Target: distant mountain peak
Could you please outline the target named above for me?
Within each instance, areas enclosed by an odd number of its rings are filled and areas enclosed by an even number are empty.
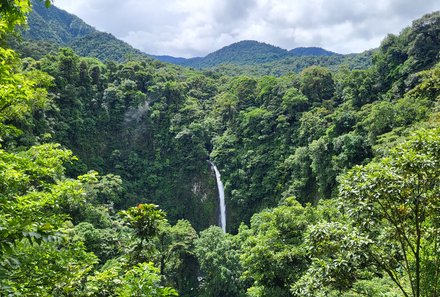
[[[236,50],[243,51],[247,50],[253,52],[271,52],[275,53],[276,52],[280,54],[287,54],[288,51],[279,47],[264,42],[260,42],[255,40],[242,40],[223,47],[220,49],[212,53],[207,55],[208,56],[219,52],[223,52],[231,50]]]
[[[289,53],[293,56],[324,56],[341,55],[334,52],[326,50],[320,47],[298,47],[289,51]]]
[[[253,40],[244,40],[234,43],[233,43],[218,50],[213,52],[202,58],[196,59],[190,59],[191,66],[202,68],[215,66],[223,64],[249,65],[270,62],[280,59],[288,55],[288,51],[284,49],[265,43]]]
[[[242,46],[258,46],[265,47],[276,48],[281,50],[286,51],[286,50],[274,45],[268,43],[255,40],[240,40],[242,41],[235,42],[233,43],[223,47],[223,48],[227,47]]]
[[[328,56],[341,55],[336,53],[329,51],[319,47],[301,47],[295,48],[289,51],[285,49],[267,43],[254,40],[242,40],[223,47],[201,58],[190,58],[192,59],[177,58],[169,56],[152,56],[162,61],[185,66],[189,66],[199,68],[205,68],[218,66],[223,64],[246,65],[250,65],[268,63],[291,57],[316,56]]]

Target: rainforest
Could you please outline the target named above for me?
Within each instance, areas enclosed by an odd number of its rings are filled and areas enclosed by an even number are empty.
[[[6,0],[0,2],[0,296],[59,296],[244,297],[337,296],[440,297],[440,11],[428,13],[397,34],[386,35],[378,48],[358,54],[342,55],[316,48],[301,48],[293,52],[254,41],[243,41],[197,60],[150,56],[58,9],[51,1]],[[219,201],[223,194],[226,210]]]

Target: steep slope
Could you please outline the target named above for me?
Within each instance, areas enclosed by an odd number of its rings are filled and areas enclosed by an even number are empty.
[[[24,38],[34,40],[41,40],[54,42],[62,44],[67,44],[75,39],[96,31],[93,27],[87,24],[77,17],[53,6],[47,9],[43,2],[32,0],[32,4],[33,10],[28,17],[29,29],[24,31],[23,34]]]
[[[80,55],[94,57],[98,58],[103,61],[108,60],[119,61],[123,61],[130,57],[140,57],[145,58],[149,56],[110,34],[99,31],[87,24],[78,17],[58,8],[53,5],[47,9],[41,1],[32,0],[33,11],[30,14],[28,20],[29,28],[22,33],[25,40],[29,40],[38,44],[42,42],[49,42],[54,44],[53,48],[64,46],[71,47]],[[25,43],[24,48],[35,47],[34,45],[26,45]]]
[[[88,56],[95,57],[103,61],[107,60],[118,61],[124,61],[130,58],[143,57],[149,57],[146,54],[132,47],[126,43],[116,38],[112,34],[96,31],[89,34],[73,40],[69,45],[77,53],[82,56]]]

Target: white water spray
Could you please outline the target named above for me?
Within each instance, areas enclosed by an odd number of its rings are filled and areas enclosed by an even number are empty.
[[[220,215],[219,219],[220,225],[224,233],[225,231],[226,233],[226,208],[224,192],[224,188],[223,184],[221,180],[221,176],[219,171],[215,165],[215,164],[210,161],[209,162],[211,165],[215,172],[217,185],[219,196]]]

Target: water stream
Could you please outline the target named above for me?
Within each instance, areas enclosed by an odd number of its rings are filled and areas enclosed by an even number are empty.
[[[219,171],[215,164],[210,161],[209,162],[211,165],[215,172],[216,179],[219,197],[219,207],[220,211],[219,218],[219,224],[223,231],[226,232],[226,208],[224,192],[224,188],[223,184],[221,180],[221,176]]]

